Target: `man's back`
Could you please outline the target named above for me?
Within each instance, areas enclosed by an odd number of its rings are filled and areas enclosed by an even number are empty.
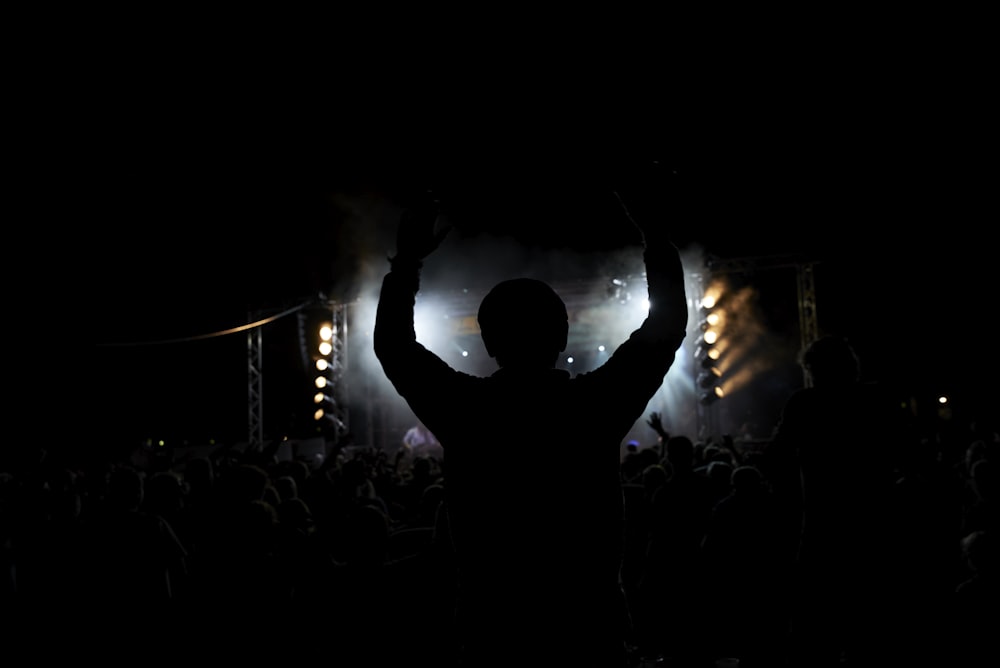
[[[500,368],[485,379],[458,372],[415,340],[413,314],[422,259],[438,245],[442,235],[431,232],[435,212],[419,212],[401,222],[396,255],[382,285],[374,335],[375,351],[389,380],[444,449],[444,483],[448,521],[457,559],[459,589],[456,619],[463,644],[463,666],[574,665],[625,666],[624,642],[629,620],[620,581],[624,525],[619,463],[620,444],[663,381],[686,334],[687,308],[680,255],[660,230],[644,251],[651,308],[648,317],[599,369],[574,377],[554,365],[567,340],[567,313],[561,299],[546,284],[525,277],[499,283],[482,302],[478,318],[485,346]]]
[[[443,445],[445,453],[445,486],[452,536],[459,559],[461,592],[458,620],[471,644],[496,645],[498,634],[508,639],[492,652],[515,648],[520,643],[540,651],[540,643],[563,633],[574,648],[609,637],[609,630],[627,623],[619,580],[623,533],[623,506],[618,457],[620,441],[642,413],[673,359],[673,351],[635,341],[624,343],[601,369],[572,378],[562,369],[502,370],[487,378],[476,378],[441,366],[429,353],[416,355],[398,369],[385,367],[390,379],[403,374],[430,381],[435,393],[401,391]]]
[[[859,552],[869,553],[871,546],[864,543],[885,530],[883,522],[891,503],[897,474],[898,455],[909,434],[899,408],[875,385],[859,384],[841,388],[806,388],[792,397],[785,408],[781,425],[775,437],[775,448],[793,448],[800,468],[804,517],[803,528],[809,540],[821,540],[830,547],[844,547],[844,538],[850,535]]]
[[[805,370],[813,372],[814,386],[798,390],[786,402],[778,425],[765,453],[772,482],[788,518],[795,521],[788,528],[796,559],[795,602],[791,640],[794,666],[826,665],[820,660],[834,660],[844,652],[853,660],[879,658],[891,650],[889,627],[895,615],[892,578],[898,567],[893,531],[898,470],[902,453],[915,444],[912,423],[904,409],[880,385],[860,382],[857,360],[846,341],[828,335],[811,344],[803,357]]]

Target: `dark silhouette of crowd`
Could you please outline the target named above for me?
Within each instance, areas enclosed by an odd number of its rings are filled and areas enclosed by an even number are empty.
[[[674,313],[621,351],[622,371],[653,360],[641,388],[629,374],[613,376],[620,394],[603,413],[590,388],[558,398],[566,379],[548,369],[566,333],[523,367],[512,360],[531,353],[528,340],[492,341],[517,397],[503,387],[490,397],[507,402],[487,420],[479,413],[419,406],[420,418],[441,442],[443,453],[407,456],[333,441],[322,457],[283,456],[279,441],[258,449],[223,446],[201,452],[140,457],[142,447],[90,460],[36,441],[7,450],[0,462],[0,592],[8,657],[22,644],[37,657],[133,664],[167,658],[269,661],[310,660],[334,667],[424,665],[445,668],[501,665],[618,668],[615,642],[624,638],[624,665],[707,668],[738,658],[740,668],[821,668],[829,666],[982,666],[997,650],[997,433],[988,421],[941,427],[918,422],[882,386],[861,382],[859,361],[846,340],[825,335],[802,352],[809,383],[789,396],[773,435],[761,442],[674,432],[657,411],[645,416],[650,438],[622,449],[622,440],[671,364],[685,321]],[[396,258],[406,299],[412,299],[422,254]],[[557,305],[543,284],[516,282],[499,288]],[[650,262],[651,293],[670,294],[655,272],[672,266],[669,253]],[[611,441],[606,452],[586,451],[588,433]],[[580,647],[530,649],[548,636]],[[479,430],[467,453],[448,446]],[[520,435],[531,447],[504,447],[504,440]],[[670,246],[664,237],[649,240],[656,254]],[[405,241],[433,250],[440,238]]]
[[[199,651],[214,647],[260,659],[264,637],[295,637],[297,643],[282,642],[281,656],[300,657],[319,649],[336,665],[383,665],[415,655],[445,666],[451,593],[450,549],[440,513],[440,461],[420,457],[404,468],[382,453],[368,449],[330,455],[326,459],[279,457],[276,446],[254,451],[225,447],[151,459],[141,454],[86,462],[67,461],[38,443],[6,459],[0,475],[0,539],[3,579],[0,585],[6,646],[29,637],[73,656],[80,646],[70,640],[107,643],[102,656],[112,647],[152,649],[159,644]]]
[[[318,653],[332,666],[452,665],[455,562],[443,506],[443,459],[420,459],[398,468],[393,457],[372,449],[334,450],[325,460],[277,458],[274,454],[225,448],[192,457],[66,462],[37,443],[12,451],[0,473],[0,538],[6,646],[26,637],[42,638],[70,658],[82,652],[80,643],[62,644],[66,636],[151,652],[158,646],[214,647],[255,656],[263,636],[295,639],[281,651],[289,657]],[[740,666],[791,666],[792,657],[798,532],[792,532],[761,444],[694,439],[664,430],[621,458],[627,536],[622,578],[632,616],[631,665],[710,666],[720,657],[740,657]],[[935,665],[973,666],[996,651],[996,469],[997,436],[962,430],[965,438],[925,432],[895,471],[892,498],[875,535],[859,534],[866,540],[889,544],[884,555],[862,550],[876,570],[859,579],[868,589],[851,589],[854,600],[830,605],[830,614],[847,616],[878,602],[888,667],[934,659]],[[533,456],[573,457],[571,449],[525,455],[497,454],[497,466],[531,465]],[[857,448],[848,456],[855,468],[872,464]],[[729,471],[728,481],[714,480],[710,470]],[[819,453],[820,460],[844,454]]]

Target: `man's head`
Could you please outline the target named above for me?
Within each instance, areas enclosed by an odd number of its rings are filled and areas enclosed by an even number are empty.
[[[803,367],[810,375],[814,385],[827,386],[836,386],[852,384],[860,380],[860,365],[859,360],[852,347],[846,339],[837,336],[829,335],[813,341],[804,351],[801,356],[801,363]]]
[[[484,344],[490,356],[495,358],[500,367],[517,366],[552,367],[567,344],[568,330],[568,314],[564,303],[557,293],[547,284],[539,280],[527,278],[518,278],[501,282],[488,293],[481,303],[478,314],[478,321]]]

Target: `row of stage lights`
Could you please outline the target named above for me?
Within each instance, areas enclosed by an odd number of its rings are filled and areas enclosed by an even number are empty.
[[[313,411],[312,418],[316,431],[323,431],[327,426],[339,422],[336,416],[337,400],[334,396],[338,361],[336,357],[335,339],[337,335],[331,309],[323,309],[315,308],[302,314],[302,326],[306,329],[305,334],[308,347],[308,355],[307,362],[311,370]]]
[[[724,344],[722,337],[725,327],[725,311],[719,307],[718,295],[707,291],[699,304],[699,313],[701,317],[699,324],[699,340],[694,353],[698,370],[696,380],[699,390],[699,401],[704,405],[710,405],[726,395],[722,382],[723,374],[721,363]]]
[[[314,363],[315,371],[314,384],[317,391],[313,398],[316,408],[313,415],[314,421],[322,421],[327,415],[329,410],[333,408],[335,402],[332,396],[328,393],[332,391],[334,380],[331,375],[334,367],[332,360],[333,346],[332,340],[335,333],[331,322],[320,323],[318,334],[319,340],[317,348],[317,353]]]

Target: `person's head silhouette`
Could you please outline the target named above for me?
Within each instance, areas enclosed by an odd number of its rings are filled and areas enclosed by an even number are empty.
[[[549,285],[539,280],[528,278],[518,278],[500,282],[484,298],[478,311],[478,322],[484,344],[488,353],[502,367],[552,368],[567,344],[568,330],[568,316],[565,303]]]
[[[809,374],[814,385],[827,386],[840,386],[854,384],[860,380],[860,362],[854,350],[847,340],[839,336],[827,335],[812,342],[804,351],[801,357],[801,363],[803,367]]]

